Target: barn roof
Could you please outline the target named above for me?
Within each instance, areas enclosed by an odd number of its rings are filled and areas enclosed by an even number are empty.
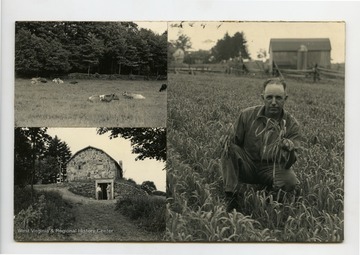
[[[308,51],[329,51],[331,50],[331,46],[329,38],[282,38],[280,39],[278,38],[274,38],[270,40],[270,44],[269,48],[274,52],[275,51],[279,52],[280,51],[296,51],[301,47],[299,46],[304,45],[307,47]]]
[[[117,168],[121,169],[122,172],[122,168],[116,160],[115,160],[108,154],[102,150],[91,146],[88,146],[78,151],[68,160],[66,164],[68,164],[75,156],[84,151],[89,149],[93,149],[98,151],[104,154],[110,158],[115,164]]]

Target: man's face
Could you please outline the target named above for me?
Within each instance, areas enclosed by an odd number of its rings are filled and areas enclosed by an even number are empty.
[[[287,98],[287,96],[283,87],[281,84],[270,84],[266,86],[266,87],[263,94],[261,96],[264,102],[265,108],[265,114],[269,117],[279,117],[282,111],[285,102]]]

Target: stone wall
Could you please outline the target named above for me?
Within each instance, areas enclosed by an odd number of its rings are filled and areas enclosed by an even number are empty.
[[[146,192],[140,189],[140,187],[132,185],[132,183],[120,182],[115,182],[114,185],[114,199],[125,198],[123,197],[134,196],[147,196]],[[90,181],[88,182],[73,182],[68,184],[69,186],[69,191],[70,191],[75,194],[90,198],[95,199],[95,191],[94,182]]]
[[[75,155],[67,164],[67,177],[68,181],[79,181],[99,179],[105,178],[120,179],[120,170],[117,166],[113,159],[100,150],[93,148],[89,147]]]

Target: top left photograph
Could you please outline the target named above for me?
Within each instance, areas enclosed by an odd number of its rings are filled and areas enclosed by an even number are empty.
[[[60,21],[53,22],[19,21],[15,23],[15,127],[22,127],[135,127],[166,127],[167,107],[167,22],[82,22]]]

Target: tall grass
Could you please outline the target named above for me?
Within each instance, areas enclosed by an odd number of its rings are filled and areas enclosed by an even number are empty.
[[[137,223],[138,226],[148,231],[164,233],[166,225],[165,214],[165,199],[160,198],[156,197],[148,196],[132,195],[134,196],[129,196],[123,197],[117,200],[116,209],[121,213]]]
[[[344,162],[344,82],[324,84],[308,84],[297,81],[288,81],[289,99],[284,107],[300,121],[305,139],[304,147],[297,162],[293,167],[301,183],[297,194],[280,192],[270,193],[254,185],[242,185],[241,189],[240,212],[225,213],[224,194],[220,160],[222,150],[221,143],[222,139],[238,116],[241,110],[247,107],[261,104],[260,96],[263,80],[243,77],[236,77],[209,75],[173,75],[169,77],[168,126],[168,158],[167,162],[168,194],[166,239],[173,241],[222,241],[339,242],[343,240]]]
[[[67,126],[113,126],[136,127],[151,127],[166,126],[166,104],[167,98],[166,93],[158,93],[162,82],[156,81],[137,81],[115,80],[80,80],[78,84],[72,85],[67,81],[63,84],[56,84],[51,82],[32,85],[28,79],[15,79],[15,122],[16,126],[46,126],[50,127]],[[116,93],[120,99],[108,103],[92,102],[87,101],[89,96],[103,94],[111,94]],[[144,100],[129,100],[122,97],[124,91],[140,93],[147,98]]]
[[[53,230],[58,229],[65,229],[71,226],[75,219],[72,212],[72,206],[62,199],[61,195],[55,192],[49,192],[41,191],[35,193],[32,199],[29,199],[29,188],[21,189],[15,186],[14,203],[14,239],[17,241],[29,241],[40,240],[45,241],[52,238],[57,235],[60,241],[64,237],[59,235]]]

